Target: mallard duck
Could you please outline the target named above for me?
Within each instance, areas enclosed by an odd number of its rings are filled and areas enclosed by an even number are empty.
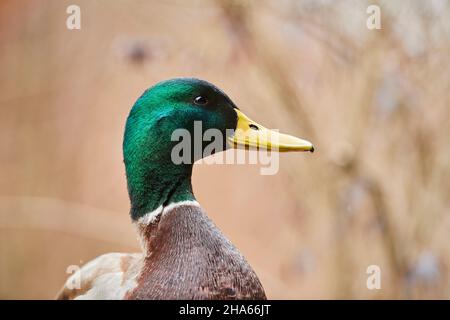
[[[202,134],[212,128],[223,134],[216,152],[224,150],[229,147],[260,148],[282,151],[314,151],[313,145],[308,141],[267,129],[248,118],[225,93],[209,82],[191,78],[178,78],[161,82],[146,90],[133,106],[126,122],[123,146],[123,153],[131,207],[130,211],[131,219],[137,230],[142,247],[142,254],[112,253],[102,255],[84,265],[80,270],[70,276],[57,298],[62,299],[266,299],[265,291],[254,271],[243,256],[206,215],[195,198],[191,184],[193,162],[202,158],[207,143],[201,143],[200,152],[193,149],[180,152],[185,160],[187,153],[189,161],[174,161],[173,151],[180,142],[173,139],[173,134],[178,128],[195,136],[195,123],[201,122]]]

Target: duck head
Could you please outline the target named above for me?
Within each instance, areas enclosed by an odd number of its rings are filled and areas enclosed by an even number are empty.
[[[210,83],[202,80],[189,78],[179,78],[161,82],[145,91],[132,108],[127,120],[123,145],[124,159],[131,203],[131,216],[135,220],[159,207],[175,202],[194,199],[191,183],[191,178],[193,163],[205,155],[204,151],[211,143],[212,135],[216,140],[211,153],[222,151],[228,148],[244,147],[275,150],[280,152],[295,151],[314,151],[313,145],[308,141],[265,128],[246,116],[225,93]],[[192,138],[189,143],[190,149],[176,150],[181,142],[173,136],[182,137],[183,133]],[[185,161],[174,161],[174,154],[182,157]],[[207,132],[216,132],[209,136]],[[200,136],[200,142],[196,141]]]

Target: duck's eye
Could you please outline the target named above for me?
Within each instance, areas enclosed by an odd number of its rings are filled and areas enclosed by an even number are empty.
[[[194,103],[198,105],[206,105],[208,102],[207,98],[203,96],[198,96],[194,99]]]

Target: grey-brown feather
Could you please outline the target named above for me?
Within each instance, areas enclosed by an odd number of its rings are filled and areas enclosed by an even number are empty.
[[[198,206],[179,206],[164,214],[153,224],[141,229],[141,235],[148,244],[147,248],[149,255],[144,259],[143,268],[137,280],[137,286],[126,294],[125,298],[130,299],[266,299],[264,290],[256,274],[242,255],[220,231]]]

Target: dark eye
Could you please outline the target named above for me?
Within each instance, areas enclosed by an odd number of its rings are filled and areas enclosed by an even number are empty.
[[[194,103],[198,105],[206,105],[208,102],[207,98],[203,96],[198,96],[194,99]]]

